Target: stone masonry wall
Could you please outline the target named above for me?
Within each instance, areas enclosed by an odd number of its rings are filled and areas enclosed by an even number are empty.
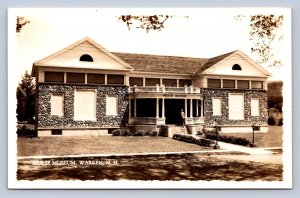
[[[214,120],[220,125],[249,125],[249,126],[253,124],[258,125],[266,125],[268,116],[267,113],[267,92],[264,90],[249,90],[217,89],[204,89],[204,109],[205,125],[212,125]],[[244,94],[244,106],[245,120],[229,120],[229,106],[228,97],[229,93],[240,93]],[[218,116],[213,116],[212,97],[218,97],[222,98],[222,115]],[[260,116],[251,116],[251,98],[258,98],[260,104],[259,109],[260,107]]]
[[[38,98],[38,128],[86,128],[90,127],[109,128],[120,127],[123,121],[126,116],[128,102],[126,98],[128,88],[124,86],[108,86],[86,85],[56,85],[42,84],[37,88],[39,89]],[[95,89],[97,93],[96,112],[96,121],[78,121],[74,120],[74,91],[77,89]],[[51,106],[50,102],[52,94],[64,94],[64,115],[60,117],[51,115]],[[106,95],[113,95],[118,97],[118,116],[106,116]]]

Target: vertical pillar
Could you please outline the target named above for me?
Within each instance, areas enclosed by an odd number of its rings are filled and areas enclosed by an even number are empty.
[[[134,118],[136,118],[136,112],[137,108],[136,105],[137,107],[136,102],[136,98],[134,98]]]
[[[196,117],[199,117],[199,100],[196,100]]]
[[[165,118],[165,98],[162,98],[162,118]]]
[[[185,115],[185,118],[187,118],[187,99],[185,97],[185,107],[184,111]]]
[[[159,98],[156,98],[156,118],[159,118]]]
[[[190,99],[190,118],[193,118],[193,105],[192,101],[194,100]]]
[[[129,115],[128,113],[130,119],[131,117],[131,98],[129,98],[129,102],[128,107]]]
[[[204,101],[202,100],[200,100],[201,104],[201,117],[203,117],[204,109]]]

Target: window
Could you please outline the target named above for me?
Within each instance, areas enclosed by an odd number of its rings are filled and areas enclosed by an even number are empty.
[[[229,119],[232,120],[244,120],[244,98],[243,94],[229,94],[228,101],[229,99]]]
[[[87,83],[100,84],[105,84],[105,75],[103,74],[87,74]]]
[[[249,81],[243,80],[237,80],[237,88],[240,89],[249,89]]]
[[[162,82],[162,84],[168,87],[177,87],[177,80],[175,79],[163,79]]]
[[[45,82],[62,82],[63,84],[64,80],[64,73],[62,72],[45,72]]]
[[[56,94],[54,95],[55,94],[51,95],[51,115],[59,116],[63,116],[64,114],[64,99],[63,94]]]
[[[251,81],[251,89],[263,89],[263,81]]]
[[[107,84],[113,84],[124,85],[124,76],[122,75],[107,75]]]
[[[235,64],[232,66],[232,70],[242,70],[241,66],[239,64]]]
[[[143,78],[131,77],[130,76],[129,81],[130,86],[135,86],[133,85],[139,86],[143,86]]]
[[[156,86],[157,84],[160,85],[160,79],[158,78],[146,78],[145,81],[145,86]]]
[[[87,62],[93,62],[93,58],[89,55],[87,54],[85,54],[80,57],[80,61]]]
[[[62,129],[52,129],[51,131],[51,135],[62,135]]]
[[[106,115],[108,115],[117,116],[118,114],[118,98],[115,96],[106,96]]]
[[[222,115],[222,111],[221,98],[213,98],[212,101],[213,112],[213,116],[217,116]]]
[[[179,79],[179,87],[189,86],[193,85],[192,84],[191,80],[185,79]]]
[[[221,79],[207,79],[208,83],[207,81],[208,85],[208,88],[221,88]]]
[[[96,121],[96,91],[94,90],[85,90],[81,89],[83,90],[75,90],[74,95],[74,120],[87,120]]]
[[[67,83],[85,83],[85,74],[83,73],[67,73]]]
[[[257,116],[261,115],[259,113],[259,99],[255,98],[252,98],[251,101],[251,116]]]
[[[235,80],[225,80],[224,78],[223,83],[223,88],[235,88]]]

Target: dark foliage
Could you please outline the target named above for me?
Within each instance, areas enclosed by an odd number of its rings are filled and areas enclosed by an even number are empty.
[[[17,137],[31,137],[29,138],[37,137],[37,132],[34,130],[32,130],[28,129],[25,125],[20,128],[22,129],[18,129],[17,132]]]
[[[211,139],[220,141],[229,143],[241,145],[246,146],[250,144],[250,141],[244,138],[236,137],[233,136],[219,135],[217,133],[213,132],[204,132],[205,136],[207,139]]]
[[[275,119],[273,117],[269,117],[268,120],[268,125],[273,126],[276,124]]]
[[[205,146],[209,147],[215,143],[215,141],[207,139],[198,139],[192,136],[187,135],[175,134],[173,135],[173,139],[186,142],[189,143],[196,144],[200,146]]]

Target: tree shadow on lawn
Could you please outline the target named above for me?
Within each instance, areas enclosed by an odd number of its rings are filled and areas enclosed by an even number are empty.
[[[32,165],[32,160],[19,160],[18,165],[17,180],[35,180],[39,179],[44,180],[120,180],[161,180],[159,181],[171,180],[175,181],[182,180],[203,180],[208,181],[212,180],[239,181],[254,181],[258,180],[273,181],[282,181],[282,165],[269,164],[253,162],[246,162],[234,160],[220,159],[216,157],[212,157],[206,154],[185,154],[173,155],[132,156],[119,157],[113,156],[114,157],[81,158],[65,159],[67,158],[55,159],[60,160],[75,161],[77,165],[52,165],[42,166]],[[105,161],[108,160],[114,160],[118,164],[88,165],[79,163],[79,161],[93,162],[94,161]]]

